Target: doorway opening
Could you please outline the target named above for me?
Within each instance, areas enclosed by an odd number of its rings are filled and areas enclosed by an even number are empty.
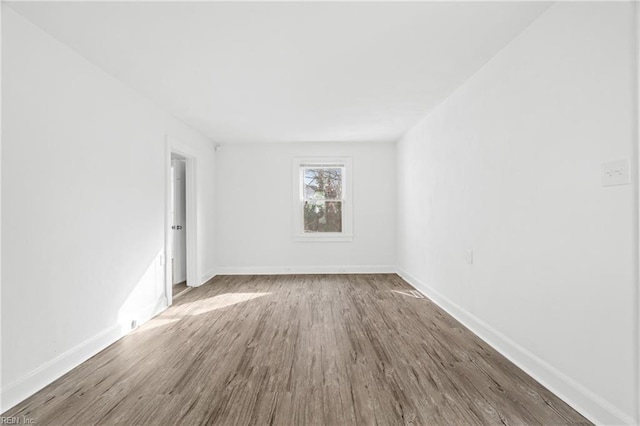
[[[171,271],[171,294],[173,299],[181,295],[188,290],[187,281],[186,218],[186,158],[176,153],[171,153],[171,226],[172,242],[170,263]]]
[[[167,307],[173,304],[173,298],[200,285],[198,270],[197,194],[196,180],[197,155],[190,148],[167,136],[166,141],[166,163],[165,242],[165,297]]]

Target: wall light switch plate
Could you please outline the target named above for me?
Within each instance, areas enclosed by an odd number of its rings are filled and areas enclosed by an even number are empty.
[[[467,250],[465,254],[465,256],[467,264],[473,264],[473,250]]]
[[[602,187],[630,184],[630,168],[628,159],[621,160],[613,161],[602,163]]]

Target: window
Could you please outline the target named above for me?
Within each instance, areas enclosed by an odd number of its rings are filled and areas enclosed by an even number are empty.
[[[351,163],[349,158],[332,159],[295,159],[294,164],[294,175],[296,192],[294,201],[295,231],[296,240],[319,241],[352,241],[351,224],[351,202],[349,198],[351,194],[349,186],[350,182]]]

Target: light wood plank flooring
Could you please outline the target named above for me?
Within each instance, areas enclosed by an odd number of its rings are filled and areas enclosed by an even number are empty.
[[[130,425],[312,425],[390,425],[409,424],[434,425],[532,425],[589,424],[588,421],[458,323],[428,299],[421,296],[397,275],[359,275],[222,276],[179,297],[174,306],[3,415],[32,418],[39,425],[125,424]]]
[[[186,281],[177,284],[173,284],[172,287],[172,297],[174,298],[182,294],[182,292],[186,291],[188,288]]]

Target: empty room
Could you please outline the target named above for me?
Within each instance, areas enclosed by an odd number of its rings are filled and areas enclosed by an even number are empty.
[[[1,151],[0,424],[75,425],[498,425],[640,425],[640,300],[638,148],[640,8],[636,1],[586,2],[497,1],[339,2],[3,1],[1,7]]]

